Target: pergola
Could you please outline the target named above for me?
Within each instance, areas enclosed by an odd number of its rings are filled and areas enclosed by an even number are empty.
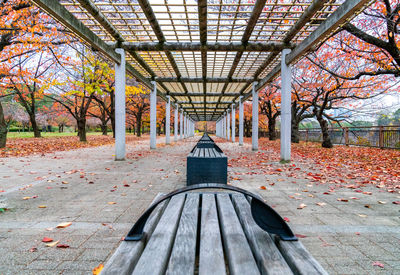
[[[290,66],[311,49],[324,41],[327,37],[362,11],[371,0],[215,0],[32,0],[38,6],[68,28],[87,44],[102,53],[116,64],[115,84],[116,96],[115,102],[116,116],[116,160],[123,160],[125,156],[125,78],[127,72],[150,89],[150,148],[156,148],[156,104],[157,96],[166,101],[166,143],[170,143],[170,106],[175,107],[174,140],[181,138],[194,135],[194,121],[216,121],[217,135],[235,141],[235,110],[239,107],[239,145],[243,145],[243,102],[252,97],[252,149],[258,150],[258,92],[280,74],[281,78],[281,160],[290,160],[291,98],[291,73]]]

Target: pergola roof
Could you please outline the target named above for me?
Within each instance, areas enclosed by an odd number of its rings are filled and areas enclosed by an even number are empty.
[[[178,103],[194,120],[215,120],[242,96],[246,99],[251,96],[251,82],[258,81],[256,88],[261,89],[280,73],[280,53],[285,47],[293,50],[286,58],[286,64],[291,63],[306,53],[311,47],[320,43],[335,30],[359,13],[371,0],[259,0],[254,1],[231,0],[84,0],[32,0],[39,6],[93,47],[100,51],[119,64],[120,58],[113,48],[125,48],[127,55],[127,71],[150,88],[152,81],[156,81],[159,95],[163,98],[167,95],[171,96],[172,102]]]

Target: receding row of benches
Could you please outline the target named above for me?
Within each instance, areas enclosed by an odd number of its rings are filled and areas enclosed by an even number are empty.
[[[212,183],[227,184],[227,157],[209,136],[205,133],[195,146],[191,151],[187,157],[187,185],[190,185],[204,183]]]

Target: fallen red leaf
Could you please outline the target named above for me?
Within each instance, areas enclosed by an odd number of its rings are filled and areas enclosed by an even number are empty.
[[[70,246],[66,244],[59,244],[58,243],[57,248],[69,248]]]
[[[380,263],[382,262],[376,261],[375,263],[374,261],[372,265],[375,266],[377,266],[381,268],[384,268],[384,264]]]
[[[42,242],[51,242],[54,240],[52,238],[44,237],[42,240]]]

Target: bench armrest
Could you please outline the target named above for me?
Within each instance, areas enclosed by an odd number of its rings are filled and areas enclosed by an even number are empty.
[[[252,216],[257,225],[261,227],[265,231],[278,235],[282,240],[289,241],[296,241],[297,238],[286,223],[278,213],[264,202],[259,196],[240,188],[223,184],[207,183],[192,185],[174,191],[161,197],[148,208],[136,222],[125,238],[125,241],[136,241],[141,240],[144,234],[143,230],[148,218],[159,203],[178,194],[194,190],[203,189],[223,189],[238,192],[251,197],[251,210]]]

